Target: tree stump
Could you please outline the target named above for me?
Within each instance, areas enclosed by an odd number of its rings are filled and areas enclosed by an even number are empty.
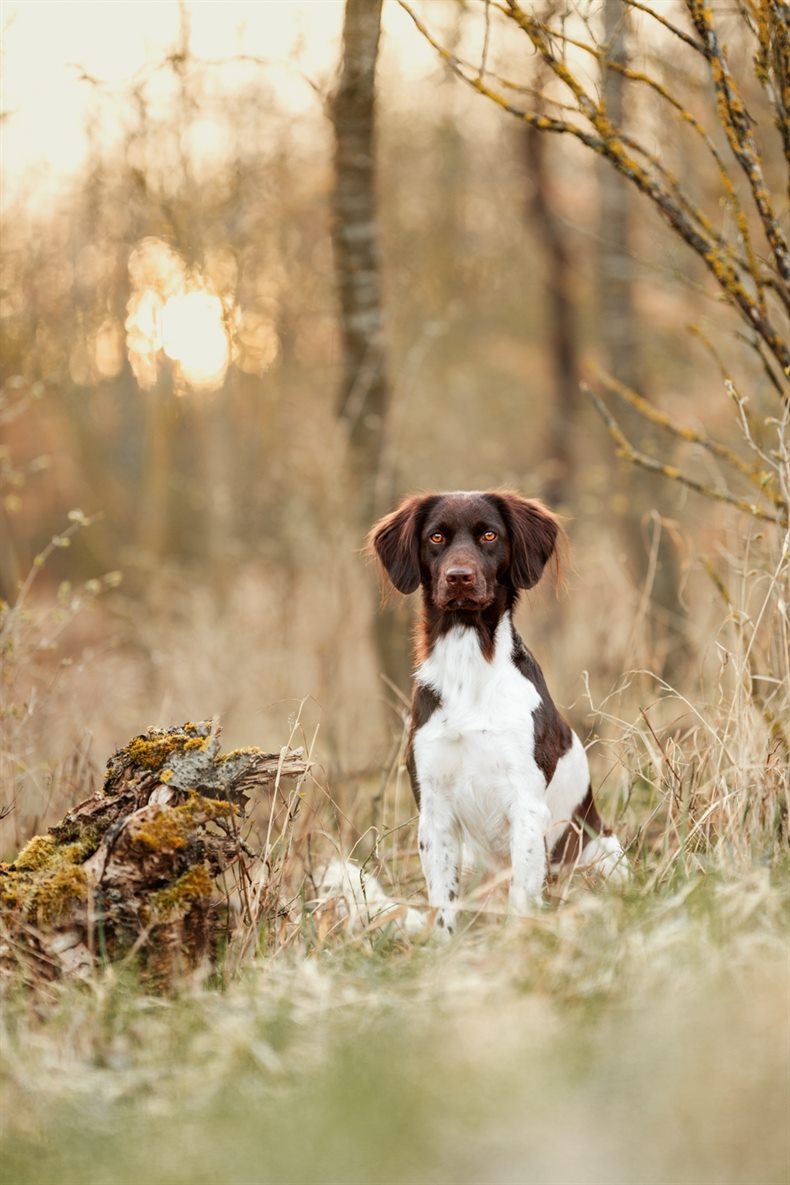
[[[47,835],[34,836],[11,864],[0,864],[0,973],[5,977],[21,972],[27,980],[85,973],[97,964],[132,959],[147,978],[159,981],[213,962],[233,925],[227,898],[217,892],[216,877],[254,854],[240,837],[238,826],[252,797],[273,794],[283,779],[303,779],[309,766],[300,751],[266,752],[253,748],[220,754],[220,726],[205,721],[162,730],[153,728],[131,740],[109,760],[102,789],[73,808]]]

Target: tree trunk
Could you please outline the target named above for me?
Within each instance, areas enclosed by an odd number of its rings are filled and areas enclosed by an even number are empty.
[[[601,334],[610,366],[616,366],[617,378],[637,390],[642,390],[638,337],[634,307],[633,264],[630,241],[631,196],[626,180],[602,160],[599,173],[600,213],[600,244],[598,262],[601,323]],[[621,66],[627,65],[627,8],[622,0],[605,0],[603,10],[605,51],[607,60]],[[608,118],[617,128],[623,125],[623,99],[625,78],[621,72],[603,65],[602,92]]]
[[[640,329],[635,306],[631,211],[633,199],[626,179],[602,160],[599,173],[600,212],[598,269],[599,307],[599,331],[608,371],[633,390],[648,394],[640,348]],[[634,578],[641,584],[652,578],[649,591],[657,626],[652,659],[671,678],[674,657],[684,646],[684,613],[678,594],[678,560],[674,544],[655,509],[661,495],[657,482],[643,474],[617,467],[616,507],[621,523],[621,532]],[[629,10],[623,0],[604,0],[603,11],[605,60],[602,72],[602,92],[608,118],[615,127],[624,127],[624,92],[626,79],[621,71],[607,67],[608,61],[624,67],[628,64]],[[645,425],[641,419],[630,420],[627,409],[621,418],[630,438],[644,439]],[[649,557],[655,547],[654,563]]]
[[[547,273],[545,286],[548,310],[548,327],[553,375],[553,389],[549,416],[547,452],[551,467],[545,490],[546,500],[554,507],[569,504],[573,478],[573,442],[579,404],[579,381],[577,322],[569,257],[563,233],[555,212],[547,160],[549,142],[539,129],[528,125],[525,130],[524,147],[530,185],[527,200],[527,211],[543,246]]]
[[[390,394],[386,369],[379,267],[378,230],[375,185],[375,74],[380,34],[381,0],[346,0],[343,35],[343,52],[340,80],[330,108],[335,140],[335,174],[332,233],[337,285],[341,309],[343,345],[343,373],[336,412],[346,429],[349,446],[349,474],[366,522],[375,515],[378,471],[383,448]]]
[[[353,528],[362,540],[395,483],[382,469],[391,392],[387,373],[379,258],[375,147],[375,74],[379,47],[382,0],[346,0],[340,78],[330,109],[335,144],[332,235],[343,339],[343,370],[336,413],[346,435],[345,483]],[[380,670],[397,685],[403,686],[409,676],[408,649],[403,636],[403,616],[393,608],[377,606],[374,614],[373,641]]]

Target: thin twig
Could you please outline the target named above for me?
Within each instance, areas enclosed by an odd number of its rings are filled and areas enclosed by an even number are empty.
[[[628,7],[635,9],[653,18],[670,32],[702,56],[707,57],[705,46],[661,16],[647,5],[636,0],[624,0]]]
[[[768,488],[767,479],[773,476],[762,469],[749,465],[729,447],[686,425],[679,425],[657,407],[635,391],[592,363],[591,368],[596,378],[606,389],[629,405],[645,419],[680,439],[701,446],[733,467],[760,490],[777,508],[788,510],[787,504],[781,496]]]
[[[631,462],[652,472],[657,473],[713,500],[722,502],[762,520],[784,528],[788,527],[788,514],[771,514],[758,506],[734,495],[728,491],[706,486],[685,474],[676,467],[667,464],[637,450],[626,437],[609,410],[601,399],[586,383],[581,383],[582,389],[588,396],[598,411],[617,446],[619,454]]]

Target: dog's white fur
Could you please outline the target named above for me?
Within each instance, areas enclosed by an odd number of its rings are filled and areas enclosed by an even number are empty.
[[[585,749],[574,733],[571,748],[560,757],[549,786],[534,756],[534,714],[542,699],[534,684],[514,665],[511,617],[506,612],[497,626],[493,658],[484,658],[476,630],[459,626],[440,638],[415,674],[416,681],[438,693],[441,704],[414,736],[414,757],[421,794],[419,831],[420,849],[431,905],[439,909],[437,923],[449,932],[454,928],[463,846],[467,845],[488,863],[511,859],[510,910],[517,915],[529,914],[540,901],[546,870],[546,852],[559,838],[588,790],[589,770]],[[603,836],[584,844],[578,864],[595,867],[606,876],[622,877],[627,867],[621,846],[613,836]]]

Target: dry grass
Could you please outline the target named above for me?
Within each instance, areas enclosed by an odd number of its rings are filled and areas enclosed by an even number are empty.
[[[479,925],[451,950],[396,947],[380,934],[329,940],[309,951],[302,944],[250,964],[225,991],[186,990],[175,999],[150,998],[115,974],[56,991],[45,1004],[10,1000],[4,1022],[2,1072],[4,1166],[10,1181],[112,1181],[562,1182],[780,1182],[786,1179],[787,1018],[786,899],[765,868],[729,881],[699,879],[656,894],[639,886],[623,897],[585,892],[542,918],[504,930],[489,922]]]

